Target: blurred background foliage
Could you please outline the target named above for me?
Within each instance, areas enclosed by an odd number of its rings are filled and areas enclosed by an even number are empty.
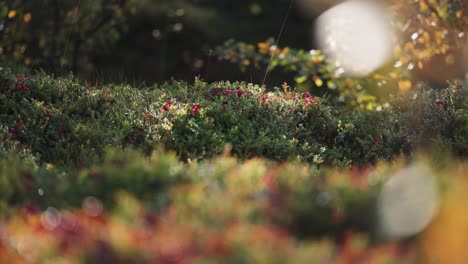
[[[313,31],[314,20],[328,7],[341,1],[320,1],[298,0],[292,2],[292,10],[288,13],[289,0],[243,0],[239,1],[219,0],[43,0],[36,1],[8,0],[0,2],[0,58],[2,63],[42,68],[57,74],[64,74],[71,71],[93,82],[117,81],[152,82],[162,82],[172,78],[191,81],[196,75],[208,81],[235,80],[263,83],[264,78],[268,87],[279,86],[286,81],[303,90],[309,90],[318,95],[328,94],[339,102],[350,101],[362,108],[372,109],[379,106],[374,101],[387,96],[391,92],[405,92],[422,80],[432,86],[445,86],[447,80],[466,79],[467,38],[466,27],[468,20],[466,13],[467,2],[462,0],[384,0],[395,17],[393,22],[396,32],[401,36],[394,44],[394,60],[368,77],[359,79],[337,76],[318,51],[308,52],[316,47]],[[272,37],[277,37],[287,13],[289,14],[276,50]],[[270,74],[265,80],[265,72],[271,55],[275,55]]]
[[[13,0],[0,3],[2,21],[1,40],[1,60],[42,67],[59,73],[73,70],[88,77],[117,78],[121,75],[139,81],[164,81],[170,78],[193,80],[194,74],[205,75],[209,61],[209,50],[230,38],[234,38],[255,43],[277,34],[288,4],[288,0],[266,1],[202,1],[180,0],[172,1],[160,0],[156,1],[112,0],[71,0],[61,1],[57,0],[23,1]],[[309,24],[296,14],[288,21],[288,28],[292,29],[284,36],[300,48],[308,48],[309,36],[300,30]],[[224,69],[224,73],[217,71],[206,78],[228,79],[241,78],[232,74],[233,69],[238,67],[233,66]]]

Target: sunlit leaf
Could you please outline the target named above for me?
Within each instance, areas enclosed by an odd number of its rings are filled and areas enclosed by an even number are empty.
[[[23,21],[26,23],[29,23],[30,22],[32,18],[32,14],[30,13],[26,13],[23,17]]]
[[[303,76],[298,77],[294,80],[299,84],[302,84],[303,83],[307,80],[307,76],[303,75]]]
[[[322,79],[318,78],[314,81],[314,82],[317,87],[322,87],[323,83]]]
[[[402,91],[408,91],[412,86],[412,82],[409,80],[405,80],[403,79],[398,82],[399,89]]]
[[[17,13],[16,10],[10,10],[8,14],[8,18],[11,19],[15,17]]]

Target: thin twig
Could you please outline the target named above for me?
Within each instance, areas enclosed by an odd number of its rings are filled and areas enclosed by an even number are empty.
[[[286,23],[293,5],[293,0],[290,0],[290,3],[288,9],[278,36],[277,39],[275,46],[275,48],[277,48],[281,37]],[[275,53],[273,50],[266,70],[264,78],[262,83],[262,87],[265,83],[267,78],[268,72],[272,62],[275,55]]]

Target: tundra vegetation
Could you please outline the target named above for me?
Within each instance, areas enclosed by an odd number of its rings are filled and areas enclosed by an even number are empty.
[[[337,1],[283,0],[231,1],[151,0],[48,0],[34,1],[10,0],[0,2],[0,263],[423,263],[463,263],[468,257],[466,247],[468,224],[468,148],[467,3],[461,0],[384,0],[392,26],[391,54],[387,61],[369,73],[354,75],[317,45],[322,35],[310,35],[312,23],[339,5]],[[362,33],[362,41],[375,41]]]

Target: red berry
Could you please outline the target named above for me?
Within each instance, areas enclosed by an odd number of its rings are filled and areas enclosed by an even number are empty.
[[[210,92],[213,97],[218,95],[223,92],[224,89],[222,88],[212,88]]]
[[[27,86],[23,83],[17,83],[16,86],[17,89],[21,91],[25,91],[27,90]]]
[[[381,138],[381,136],[379,135],[377,135],[373,137],[374,144],[375,142],[376,144],[380,142]]]
[[[63,125],[59,125],[57,128],[57,132],[61,133],[59,134],[64,134],[68,133],[68,129],[67,127]]]
[[[8,129],[8,132],[12,134],[17,134],[20,130],[22,125],[21,122],[17,122],[15,126]]]
[[[29,202],[28,202],[23,206],[22,211],[24,215],[31,215],[36,214],[40,212],[40,208],[34,204]]]
[[[226,96],[230,96],[232,94],[233,90],[234,89],[224,89],[224,91],[223,91]]]
[[[444,105],[444,101],[439,99],[440,100],[436,100],[436,105],[441,106],[439,105]]]
[[[166,112],[170,110],[169,109],[171,105],[171,101],[169,100],[167,100],[163,105],[162,109]]]
[[[194,104],[193,105],[191,111],[191,115],[193,116],[197,114],[198,113],[200,108],[200,104],[198,103]]]
[[[307,93],[303,94],[303,98],[305,103],[305,106],[317,106],[318,104],[318,97],[313,97],[313,99],[311,95],[308,91]]]

